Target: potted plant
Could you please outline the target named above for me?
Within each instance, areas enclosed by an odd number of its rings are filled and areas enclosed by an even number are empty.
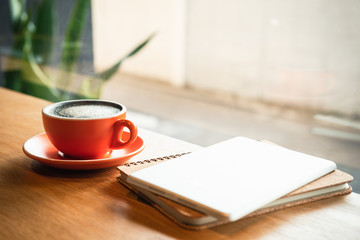
[[[56,25],[55,0],[40,0],[28,2],[25,0],[9,0],[11,23],[11,28],[14,36],[14,40],[10,55],[11,58],[17,61],[18,68],[4,71],[5,87],[46,99],[52,101],[58,101],[70,99],[87,98],[99,98],[104,84],[107,81],[115,74],[123,62],[137,53],[152,39],[152,35],[138,45],[127,54],[107,69],[101,72],[84,75],[78,74],[76,68],[80,50],[82,46],[81,38],[90,9],[91,0],[75,0],[62,43],[60,62],[57,67],[52,67],[50,63],[54,48],[55,32]]]

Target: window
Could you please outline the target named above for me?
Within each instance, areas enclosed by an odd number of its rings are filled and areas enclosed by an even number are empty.
[[[108,82],[97,84],[90,81],[86,84],[99,93],[98,97],[110,99],[124,103],[130,110],[129,116],[142,127],[204,146],[238,135],[258,139],[264,139],[298,151],[333,160],[342,169],[355,176],[355,181],[360,175],[359,161],[360,149],[360,3],[356,1],[277,1],[196,0],[192,1],[172,0],[140,0],[130,1],[106,0],[98,1],[90,1],[81,44],[80,61],[76,70],[81,82],[75,81],[70,90],[81,88],[89,77],[107,69],[149,37],[153,36],[146,46],[134,56],[121,63],[120,69]],[[61,68],[62,45],[67,24],[77,3],[87,1],[55,1],[56,12],[60,18],[57,36],[57,48],[50,63],[51,69],[44,71],[51,75]],[[10,62],[7,53],[12,39],[4,33],[11,31],[9,25],[1,24],[2,73],[19,63]],[[2,17],[9,17],[9,6],[4,0],[5,7],[1,7]],[[360,192],[359,180],[352,184],[354,191]]]

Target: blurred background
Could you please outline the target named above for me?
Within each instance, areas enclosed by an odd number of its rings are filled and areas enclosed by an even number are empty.
[[[5,87],[53,101],[77,98],[102,98],[123,102],[129,109],[129,117],[141,127],[203,146],[207,146],[235,136],[243,136],[258,139],[265,139],[291,149],[336,161],[339,169],[354,175],[355,180],[352,184],[354,191],[360,192],[360,90],[360,2],[353,0],[315,0],[309,1],[269,0],[242,1],[236,0],[135,0],[131,1],[119,0],[5,0],[0,3],[0,19],[1,85]]]

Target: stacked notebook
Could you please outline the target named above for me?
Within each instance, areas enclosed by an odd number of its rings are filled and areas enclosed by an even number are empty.
[[[131,162],[119,167],[120,173],[118,181],[143,198],[163,214],[183,227],[196,230],[207,228],[234,221],[318,200],[346,194],[352,191],[348,183],[352,181],[353,177],[346,173],[336,169],[336,165],[331,161],[300,153],[275,145],[241,137],[237,137],[190,153],[177,154],[135,162]]]

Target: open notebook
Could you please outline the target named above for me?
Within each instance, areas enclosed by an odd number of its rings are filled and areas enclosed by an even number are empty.
[[[133,190],[151,203],[155,207],[166,215],[185,227],[199,229],[231,221],[245,217],[259,214],[303,203],[346,193],[351,192],[351,188],[346,183],[352,180],[351,176],[338,170],[331,172],[335,167],[333,162],[298,153],[276,146],[275,151],[278,155],[279,147],[281,154],[285,149],[285,155],[280,154],[275,162],[280,163],[282,167],[284,163],[279,160],[279,156],[288,157],[290,153],[297,163],[299,159],[306,162],[303,158],[312,160],[310,175],[308,170],[306,174],[302,169],[303,174],[298,175],[300,179],[296,184],[285,184],[290,185],[292,190],[287,189],[285,194],[283,188],[271,197],[269,197],[269,191],[262,191],[263,196],[265,196],[266,202],[262,199],[256,203],[256,207],[253,205],[244,207],[244,200],[241,206],[242,213],[234,218],[228,215],[221,214],[211,209],[194,206],[192,201],[190,203],[178,199],[170,196],[175,202],[163,196],[169,196],[161,193],[151,187],[146,189],[143,185],[137,184],[137,186],[131,185],[134,183],[130,179],[143,169],[150,169],[159,162],[158,159],[146,160],[142,162],[132,163],[119,167],[120,173],[119,181]],[[252,174],[242,174],[247,177],[247,185],[240,191],[237,189],[245,198],[254,199],[253,197],[261,189],[257,184],[265,182],[276,173],[276,163],[260,165],[266,169],[263,171],[254,172],[254,168],[255,170],[260,162],[252,161]],[[179,158],[166,162],[172,162],[181,161],[181,165],[187,167],[181,171],[186,178],[189,168],[197,170],[191,157],[191,162],[187,162],[185,156],[179,157],[179,155],[169,157],[172,158],[178,157]],[[207,170],[212,167],[217,169],[211,173],[211,177],[215,180],[224,179],[220,174],[226,167],[222,167],[218,165],[225,162],[223,161],[216,165],[204,167]],[[288,172],[281,177],[293,177],[295,172],[301,169],[295,164],[293,160],[289,167],[297,170],[290,173]],[[265,147],[261,152],[260,156],[267,156],[267,160],[273,159],[268,155],[269,151],[273,153],[274,149],[270,148],[270,150]],[[218,186],[224,186],[224,190],[233,188],[228,184],[229,178],[224,182],[218,181]],[[242,154],[252,151],[250,146],[245,144],[246,150],[237,149],[237,152],[241,150]],[[219,157],[216,153],[219,149],[219,145],[217,149],[209,155],[207,155],[207,160],[212,157]],[[307,185],[307,183],[329,172],[331,173]],[[199,157],[196,153],[200,152],[202,156],[201,150],[186,156]],[[248,143],[249,139],[240,138],[241,145],[244,145],[244,141]],[[258,141],[250,142],[258,148]],[[239,144],[239,138],[231,140]],[[310,167],[302,161],[301,166]],[[256,182],[256,178],[252,178],[248,176],[253,176],[260,180]],[[221,149],[226,149],[226,146],[220,146]],[[270,145],[266,143],[262,143],[269,147]],[[261,178],[265,175],[267,174],[267,178]],[[224,191],[221,196],[225,198]],[[162,158],[162,160],[167,160],[168,158]],[[234,169],[237,166],[231,165]],[[306,176],[306,180],[304,182],[304,176]],[[214,182],[211,182],[212,186],[214,186]],[[248,156],[247,161],[251,160]],[[243,169],[247,167],[242,165]],[[262,144],[260,148],[264,148]],[[245,214],[243,209],[246,209]],[[161,164],[157,166],[160,166],[165,164]],[[270,172],[273,174],[268,174]]]

